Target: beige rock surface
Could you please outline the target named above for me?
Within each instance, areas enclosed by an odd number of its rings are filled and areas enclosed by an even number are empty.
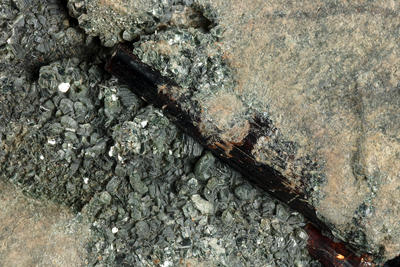
[[[46,203],[25,197],[10,184],[0,181],[0,266],[7,267],[12,267],[77,266],[84,266],[85,254],[84,242],[88,234],[88,229],[82,223],[78,222],[74,216],[68,209],[59,207],[58,205]]]
[[[400,172],[399,145],[399,71],[400,63],[398,37],[400,19],[398,15],[399,5],[389,1],[378,2],[371,4],[364,1],[332,5],[325,1],[305,1],[291,4],[285,1],[248,1],[230,5],[223,1],[213,1],[216,10],[220,10],[221,24],[227,25],[223,44],[233,67],[237,70],[239,85],[236,89],[237,95],[245,95],[250,103],[258,103],[258,112],[267,111],[284,138],[298,145],[297,156],[312,155],[325,167],[326,182],[316,194],[321,201],[314,203],[322,219],[334,225],[338,234],[359,245],[364,236],[355,236],[352,241],[350,231],[357,231],[356,227],[363,228],[367,243],[373,244],[374,253],[383,248],[386,257],[391,258],[400,252],[399,195]]]

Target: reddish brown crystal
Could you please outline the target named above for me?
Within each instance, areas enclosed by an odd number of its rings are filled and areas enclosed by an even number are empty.
[[[309,237],[308,242],[308,250],[311,256],[321,262],[324,266],[329,267],[371,267],[378,266],[372,262],[373,260],[372,256],[368,255],[364,255],[358,256],[353,252],[346,248],[346,246],[342,243],[334,242],[328,237],[322,234],[321,230],[320,230],[312,224],[310,222],[306,227],[306,231]]]

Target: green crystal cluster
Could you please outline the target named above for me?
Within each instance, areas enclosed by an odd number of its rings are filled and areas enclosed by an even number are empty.
[[[135,43],[133,52],[144,62],[159,70],[162,75],[173,78],[182,88],[191,88],[201,91],[208,90],[212,91],[225,90],[232,90],[234,83],[234,75],[228,66],[228,62],[224,59],[224,55],[217,43],[220,35],[221,27],[216,27],[205,33],[199,29],[190,28],[164,31],[154,35],[142,36],[139,42]]]

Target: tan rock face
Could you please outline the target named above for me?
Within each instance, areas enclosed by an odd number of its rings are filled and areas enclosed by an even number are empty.
[[[399,81],[400,77],[399,34],[400,23],[399,4],[395,1],[379,1],[372,4],[368,1],[360,1],[356,4],[333,1],[306,1],[292,2],[275,0],[266,2],[261,0],[239,1],[202,0],[195,2],[197,6],[217,13],[215,24],[223,26],[222,42],[214,46],[222,50],[232,69],[236,71],[236,84],[232,90],[224,90],[223,94],[203,97],[201,91],[196,93],[203,113],[204,131],[208,129],[206,123],[212,122],[222,129],[219,138],[232,141],[243,135],[232,135],[232,129],[237,126],[237,133],[245,132],[248,117],[242,121],[237,121],[236,113],[245,114],[258,113],[267,114],[279,134],[260,140],[253,152],[254,158],[273,167],[289,178],[293,187],[301,187],[298,176],[304,174],[318,178],[324,183],[307,185],[312,192],[309,200],[316,208],[321,219],[331,225],[336,235],[363,249],[377,254],[382,253],[383,258],[391,258],[400,253],[400,202],[398,197],[400,192],[400,144]],[[285,142],[293,144],[293,154],[283,169],[278,163],[282,159],[272,152],[268,154],[272,145],[278,145]],[[161,54],[176,53],[173,43],[154,43],[154,50]],[[319,171],[302,169],[301,160],[307,156],[318,164]],[[138,2],[132,0],[129,5],[148,8],[146,1]],[[118,7],[117,0],[106,8]],[[100,36],[108,34],[97,32]],[[251,111],[244,112],[243,107]],[[109,32],[116,28],[110,27]]]
[[[245,107],[241,101],[232,93],[222,92],[219,94],[211,97],[202,103],[202,108],[203,135],[208,136],[213,135],[215,127],[222,130],[221,139],[231,143],[240,143],[247,134],[250,126],[246,120],[238,120],[237,115],[240,114],[244,114]]]
[[[221,15],[221,22],[228,26],[225,35],[225,44],[232,66],[237,69],[239,85],[236,89],[237,95],[245,95],[256,100],[260,112],[267,111],[275,125],[285,138],[299,145],[298,156],[309,155],[317,158],[325,167],[326,183],[316,193],[319,201],[314,203],[321,218],[335,226],[335,232],[340,236],[345,236],[357,228],[365,230],[350,243],[360,244],[366,241],[376,253],[382,245],[386,257],[394,257],[400,250],[399,199],[399,144],[398,140],[399,128],[399,71],[400,61],[398,40],[399,16],[395,13],[399,7],[395,5],[344,5],[332,8],[322,2],[318,4],[305,1],[301,4],[288,6],[282,1],[274,1],[270,4],[263,4],[259,1],[253,1],[254,5],[247,2],[245,6],[235,5],[226,5],[228,15]],[[223,10],[216,2],[216,8]]]
[[[3,266],[23,267],[28,266],[84,266],[85,249],[84,246],[85,239],[88,235],[88,229],[74,219],[74,216],[68,210],[58,207],[54,204],[45,203],[27,198],[17,191],[13,186],[1,181],[0,182],[0,265]]]

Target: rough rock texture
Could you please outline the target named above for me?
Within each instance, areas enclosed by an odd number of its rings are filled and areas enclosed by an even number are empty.
[[[19,75],[21,85],[24,79],[30,80],[33,76],[37,75],[37,71],[39,67],[53,61],[63,58],[75,56],[76,57],[86,57],[91,55],[91,53],[97,50],[97,43],[92,36],[86,36],[82,30],[76,26],[72,18],[68,16],[66,7],[62,5],[61,0],[18,0],[14,1],[8,0],[2,0],[0,4],[0,56],[2,59],[0,63],[0,81],[7,77]],[[8,74],[7,69],[13,65],[13,69]]]
[[[332,226],[339,236],[356,245],[376,253],[381,252],[390,259],[400,252],[400,225],[398,221],[400,204],[398,200],[399,166],[398,119],[398,91],[399,75],[397,70],[399,63],[397,38],[400,20],[396,12],[399,8],[391,5],[367,4],[333,6],[328,4],[304,3],[300,6],[285,7],[278,2],[267,5],[245,5],[252,17],[236,19],[232,14],[242,14],[244,9],[236,6],[221,16],[231,28],[227,29],[225,42],[231,47],[229,58],[232,65],[237,71],[239,86],[235,89],[238,95],[257,96],[261,111],[266,111],[285,139],[293,142],[297,148],[297,157],[312,155],[325,169],[326,182],[312,194],[319,215]]]
[[[82,222],[82,216],[77,217],[64,207],[27,198],[12,185],[6,182],[0,181],[0,265],[20,267],[33,266],[84,266],[86,255],[85,246],[89,233],[89,229],[86,224]]]
[[[270,120],[275,130],[268,138],[261,139],[252,153],[257,160],[270,165],[290,179],[294,188],[304,191],[316,208],[320,218],[330,225],[335,235],[361,249],[379,255],[385,260],[400,253],[399,192],[399,151],[398,100],[399,66],[398,45],[400,19],[398,15],[399,5],[393,1],[361,1],[354,3],[331,1],[305,1],[294,3],[283,1],[206,1],[166,1],[159,4],[131,1],[130,5],[136,7],[127,13],[120,9],[117,17],[142,26],[145,13],[149,24],[151,36],[142,36],[134,51],[144,61],[177,80],[182,87],[195,86],[194,98],[203,114],[203,124],[214,122],[223,130],[219,137],[229,141],[245,135],[246,123],[254,113],[262,114]],[[98,12],[99,7],[112,10],[116,4],[86,0],[86,10],[76,13],[84,29],[90,34],[99,35],[106,45],[114,44],[116,36],[123,36],[125,30],[113,24],[105,26],[88,24]],[[157,27],[157,21],[165,21],[175,7],[184,5],[200,11],[211,22],[208,26],[193,30],[166,23],[162,28]],[[220,67],[205,82],[198,78],[208,73],[217,60]],[[193,84],[181,79],[180,73],[186,73]],[[311,159],[316,167],[308,168],[304,159]],[[228,130],[234,128],[241,134],[234,136]],[[247,107],[247,112],[242,111],[242,106]],[[286,151],[283,156],[278,151]]]

